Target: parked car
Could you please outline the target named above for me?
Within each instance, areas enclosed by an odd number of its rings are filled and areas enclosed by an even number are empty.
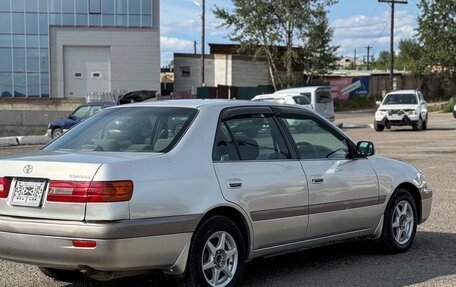
[[[290,93],[286,94],[263,94],[255,96],[252,100],[253,101],[269,101],[276,102],[282,104],[295,104],[300,105],[305,108],[312,110],[315,110],[313,105],[311,104],[311,100],[310,96],[297,93]]]
[[[66,118],[59,119],[54,121],[48,125],[47,134],[50,137],[54,139],[60,136],[67,131],[72,127],[77,124],[96,113],[102,109],[115,105],[111,102],[91,102],[93,103],[84,104],[75,109],[70,115]]]
[[[454,118],[456,118],[456,104],[454,107],[453,114]]]
[[[293,94],[297,93],[301,95],[305,96],[310,99],[311,105],[315,111],[324,117],[328,120],[332,122],[335,120],[334,107],[333,99],[331,93],[331,88],[328,86],[315,86],[313,87],[306,87],[286,89],[277,91],[273,94],[278,95],[282,95]]]
[[[376,102],[378,109],[375,114],[375,119],[374,126],[375,130],[381,132],[386,128],[389,129],[393,126],[411,126],[415,130],[426,130],[428,125],[428,111],[427,104],[422,93],[420,91],[412,90],[398,90],[387,94],[382,101]]]
[[[240,283],[246,260],[354,238],[365,238],[376,240],[384,250],[394,253],[407,251],[414,241],[417,226],[430,216],[432,193],[422,172],[409,164],[374,155],[374,144],[367,141],[355,143],[339,129],[315,113],[301,107],[274,103],[219,100],[187,100],[181,101],[146,102],[107,108],[79,124],[40,150],[23,155],[11,156],[0,160],[0,259],[36,265],[47,275],[60,280],[85,275],[102,281],[137,274],[149,269],[157,269],[176,276],[189,286],[234,286]],[[302,121],[313,128],[304,132],[290,128],[289,121]]]

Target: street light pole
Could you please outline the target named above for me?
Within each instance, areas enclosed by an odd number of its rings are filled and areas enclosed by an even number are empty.
[[[202,0],[202,32],[201,51],[201,87],[204,87],[205,85],[205,14],[206,6],[205,8],[206,1],[204,0]]]
[[[394,88],[394,56],[395,58],[394,51],[394,32],[395,8],[395,4],[406,4],[409,2],[406,0],[378,0],[378,2],[380,2],[389,3],[391,7],[391,22],[390,43],[390,90],[392,91]]]

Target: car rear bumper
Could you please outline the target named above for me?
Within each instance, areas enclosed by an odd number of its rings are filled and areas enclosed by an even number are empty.
[[[127,221],[116,223],[91,224],[76,222],[59,222],[28,220],[0,217],[0,259],[60,269],[110,271],[133,271],[155,269],[169,269],[176,264],[181,255],[187,248],[197,223],[196,216],[187,216],[144,220],[139,223],[134,220],[129,225]],[[73,246],[73,240],[87,240],[96,242],[96,248],[78,248]]]

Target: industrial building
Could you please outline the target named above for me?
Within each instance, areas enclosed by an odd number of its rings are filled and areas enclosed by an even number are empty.
[[[89,93],[107,93],[118,90],[128,91],[135,90],[149,90],[160,91],[160,53],[159,0],[0,0],[0,97],[86,98]]]

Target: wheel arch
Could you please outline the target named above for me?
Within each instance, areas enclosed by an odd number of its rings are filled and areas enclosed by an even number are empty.
[[[413,184],[409,182],[403,182],[396,187],[391,198],[393,198],[394,194],[398,192],[399,189],[403,189],[409,192],[412,196],[415,202],[416,208],[417,208],[418,218],[419,218],[418,222],[421,222],[422,214],[422,208],[421,197],[419,189]]]
[[[231,206],[217,206],[210,210],[205,213],[202,217],[198,225],[195,230],[197,230],[204,221],[209,218],[215,216],[224,216],[228,218],[234,222],[239,229],[243,237],[244,241],[244,245],[246,253],[246,259],[249,259],[251,254],[252,254],[251,250],[253,235],[251,232],[251,228],[245,215],[240,211],[236,208]]]

